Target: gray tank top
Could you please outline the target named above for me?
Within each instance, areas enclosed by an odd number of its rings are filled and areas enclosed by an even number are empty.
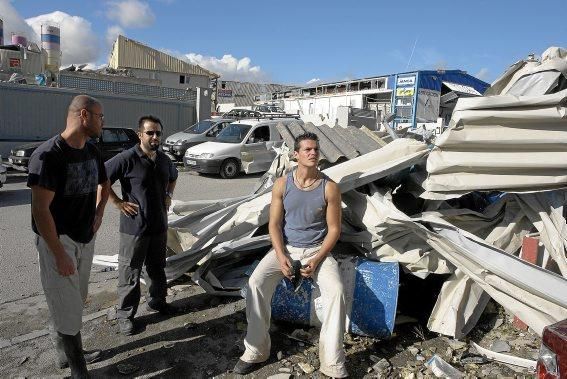
[[[323,174],[321,181],[315,189],[308,191],[304,191],[300,189],[294,184],[293,171],[287,175],[286,186],[283,198],[284,211],[283,226],[283,231],[284,243],[296,247],[302,248],[316,246],[322,242],[327,233],[326,211],[327,205],[325,199],[325,186],[328,179]]]

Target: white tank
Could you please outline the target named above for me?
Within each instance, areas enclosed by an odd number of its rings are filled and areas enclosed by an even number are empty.
[[[12,34],[11,39],[12,44],[15,45],[20,45],[24,47],[24,48],[27,47],[27,39],[25,36],[17,34]]]
[[[46,69],[52,72],[58,72],[60,67],[61,59],[60,36],[60,28],[56,26],[50,25],[41,25],[41,34],[42,48],[46,51],[47,55]]]

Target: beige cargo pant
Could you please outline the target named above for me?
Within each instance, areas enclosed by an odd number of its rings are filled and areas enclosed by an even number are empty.
[[[320,289],[323,306],[323,317],[319,343],[320,372],[328,376],[339,378],[348,376],[345,365],[345,355],[343,343],[346,313],[345,308],[344,291],[337,262],[332,256],[328,256],[319,265],[313,277],[313,281]],[[245,351],[240,359],[246,362],[253,363],[263,362],[269,358],[271,345],[269,332],[271,315],[271,301],[278,283],[284,278],[275,251],[271,250],[260,262],[249,279],[247,295],[246,297],[247,333],[244,341]],[[300,260],[303,265],[319,251],[319,246],[308,248],[298,248],[287,245],[286,248],[292,260]]]
[[[88,286],[94,251],[95,237],[88,244],[76,242],[66,235],[60,235],[59,239],[68,255],[74,261],[76,270],[74,274],[69,276],[61,276],[58,271],[53,253],[49,249],[43,237],[36,236],[36,246],[38,254],[41,281],[51,317],[52,326],[57,332],[68,335],[75,335],[80,331],[82,324],[83,305],[88,293]]]

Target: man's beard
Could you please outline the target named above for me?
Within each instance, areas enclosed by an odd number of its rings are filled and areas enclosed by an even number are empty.
[[[155,151],[157,151],[159,148],[159,143],[155,143],[155,144],[150,143],[149,146],[150,150]]]

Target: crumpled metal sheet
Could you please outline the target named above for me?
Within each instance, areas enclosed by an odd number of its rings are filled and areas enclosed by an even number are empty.
[[[567,153],[564,148],[567,141],[567,89],[557,93],[536,97],[525,97],[503,96],[472,98],[459,100],[447,131],[437,138],[436,145],[428,157],[427,166],[428,177],[424,184],[426,192],[421,195],[422,198],[443,200],[460,196],[471,191],[494,190],[509,192],[531,192],[557,189],[567,186]]]
[[[173,249],[169,241],[175,241],[176,247],[180,244],[176,241],[189,241],[194,239],[192,246],[184,245],[185,250],[167,258],[166,273],[168,279],[174,279],[191,270],[201,259],[205,259],[211,248],[218,244],[253,236],[257,229],[267,224],[271,199],[271,193],[267,192],[244,198],[240,198],[231,203],[226,201],[216,204],[208,205],[212,211],[209,215],[201,211],[197,214],[193,213],[181,217],[177,216],[170,226],[168,242],[168,246]],[[407,168],[424,159],[428,152],[426,144],[410,139],[398,139],[383,148],[323,171],[327,175],[338,183],[341,192],[345,192]],[[184,209],[184,203],[179,203],[174,208],[174,212],[178,209]]]
[[[319,138],[320,154],[320,159],[323,164],[326,162],[333,163],[355,158],[385,146],[385,142],[377,135],[366,127],[358,128],[350,126],[346,128],[340,127],[330,127],[326,125],[317,126],[312,123],[307,123],[303,125],[297,123],[293,123],[286,125],[279,123],[277,127],[286,145],[293,151],[294,141],[295,137],[306,132],[316,133]]]

